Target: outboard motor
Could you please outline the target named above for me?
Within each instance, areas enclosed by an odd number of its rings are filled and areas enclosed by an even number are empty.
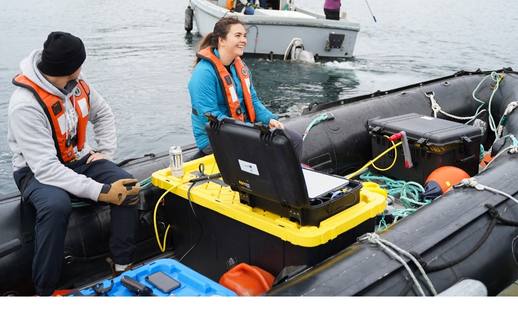
[[[304,50],[304,47],[302,39],[298,38],[293,38],[288,47],[284,55],[284,60],[298,61],[299,62],[314,63],[315,61],[313,53],[312,53],[308,51]]]
[[[186,31],[190,33],[193,28],[193,18],[194,12],[190,5],[185,9],[185,18],[184,27]]]

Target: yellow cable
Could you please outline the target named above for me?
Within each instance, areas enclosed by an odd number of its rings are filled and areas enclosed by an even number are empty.
[[[356,176],[360,173],[365,169],[375,162],[380,158],[386,154],[393,149],[397,148],[398,146],[402,144],[402,142],[401,141],[396,144],[395,144],[383,152],[375,158],[372,160],[368,162],[362,167],[356,171],[346,176],[347,179],[350,179]]]
[[[166,246],[167,235],[170,228],[170,225],[168,225],[165,232],[163,244],[160,241],[159,235],[158,233],[156,216],[158,208],[159,203],[162,201],[166,194],[170,192],[177,187],[186,183],[187,182],[183,182],[183,183],[178,184],[171,187],[163,193],[159,199],[158,199],[154,209],[153,218],[155,235],[157,243],[161,252],[165,252]]]
[[[386,168],[382,168],[384,169],[378,168],[375,164],[373,160],[372,166],[377,170],[380,171],[387,171],[391,169],[395,164],[397,159],[398,154],[397,152],[397,148],[395,148],[394,151],[394,157],[393,162]],[[388,136],[385,135],[384,137],[386,137],[392,144],[393,147],[395,144],[394,142],[390,140]]]

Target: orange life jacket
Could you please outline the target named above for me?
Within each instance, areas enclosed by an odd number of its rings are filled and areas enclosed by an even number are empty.
[[[17,75],[13,80],[13,84],[31,91],[43,109],[49,120],[51,125],[53,138],[59,160],[64,164],[77,159],[73,148],[77,146],[77,151],[81,151],[85,144],[88,118],[90,107],[90,102],[89,98],[90,90],[85,81],[80,80],[71,99],[78,117],[78,121],[76,133],[76,138],[72,139],[66,131],[65,109],[64,100],[57,96],[48,92],[39,86],[24,75]]]
[[[227,103],[232,118],[242,121],[245,121],[245,117],[242,111],[231,74],[229,72],[218,57],[212,52],[212,48],[208,47],[196,53],[198,57],[209,61],[214,67],[216,69],[217,75],[223,87],[223,93]],[[250,122],[255,123],[256,116],[252,100],[250,89],[251,84],[248,67],[242,62],[239,56],[234,61],[234,65],[241,84],[245,105]]]

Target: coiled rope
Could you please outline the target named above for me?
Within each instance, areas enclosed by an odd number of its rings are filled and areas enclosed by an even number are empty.
[[[422,185],[416,182],[411,181],[395,180],[388,177],[376,175],[368,171],[359,176],[361,180],[373,182],[380,184],[381,187],[387,190],[389,195],[393,197],[397,197],[401,202],[403,206],[408,210],[406,211],[402,211],[400,216],[405,217],[414,212],[417,208],[425,205],[431,202],[430,200],[421,200],[420,197],[425,191]]]

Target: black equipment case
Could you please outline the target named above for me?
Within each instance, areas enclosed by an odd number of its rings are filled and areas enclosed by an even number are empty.
[[[311,171],[304,172],[302,167],[290,141],[282,129],[270,129],[261,125],[253,125],[230,119],[220,121],[213,119],[206,127],[215,158],[224,181],[233,190],[239,192],[241,202],[253,207],[258,207],[295,221],[302,225],[314,225],[318,226],[321,221],[346,209],[358,203],[361,184],[356,181],[346,179],[342,177]],[[323,183],[330,183],[330,188],[313,197],[308,196],[307,180],[304,175],[310,175]]]
[[[472,176],[478,173],[480,145],[482,134],[479,128],[442,119],[412,113],[381,119],[372,119],[368,121],[368,127],[371,137],[373,158],[392,146],[387,137],[405,130],[408,140],[413,166],[412,168],[405,168],[403,150],[402,145],[397,148],[398,157],[394,166],[389,171],[379,171],[379,173],[399,180],[413,181],[423,184],[430,173],[441,166],[454,166],[462,169]],[[374,163],[379,168],[388,168],[394,160],[394,152],[392,151]]]

